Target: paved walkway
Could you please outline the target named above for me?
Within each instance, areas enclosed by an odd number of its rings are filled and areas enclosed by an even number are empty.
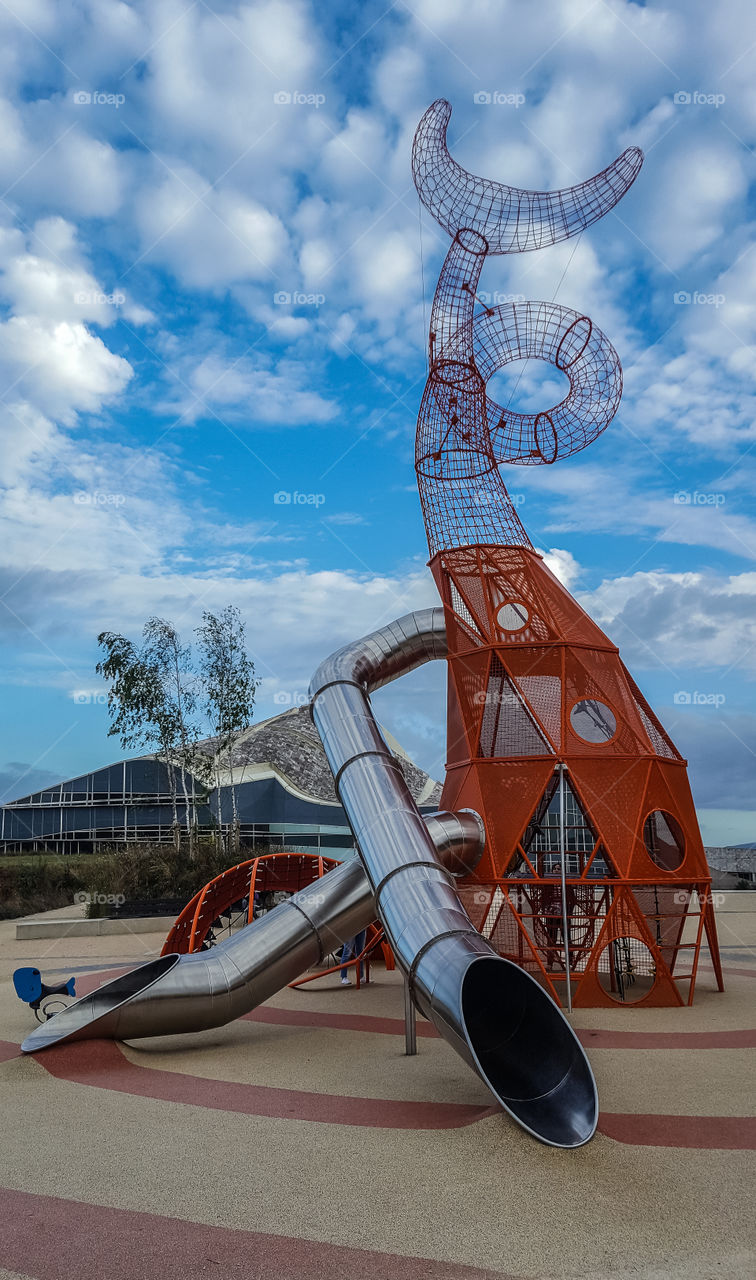
[[[148,934],[17,943],[12,922],[0,925],[0,1278],[18,1276],[42,1280],[191,1280],[195,1277],[398,1280],[603,1280],[740,1277],[756,1270],[753,1196],[756,1142],[753,1071],[756,1030],[756,917],[756,913],[728,921],[725,958],[727,991],[717,995],[710,970],[703,968],[692,1009],[579,1010],[572,1018],[594,1066],[603,1107],[598,1135],[588,1146],[570,1153],[542,1147],[493,1107],[487,1090],[425,1022],[420,1022],[418,1057],[404,1057],[401,983],[379,967],[369,988],[342,988],[334,978],[279,994],[268,1004],[227,1027],[200,1034],[121,1044],[99,1040],[64,1046],[32,1058],[20,1056],[18,1046],[32,1025],[30,1011],[16,999],[9,977],[18,964],[37,964],[51,980],[76,972],[79,993],[159,952],[163,936]]]

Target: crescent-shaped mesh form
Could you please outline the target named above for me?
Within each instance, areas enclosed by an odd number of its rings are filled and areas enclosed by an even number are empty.
[[[421,199],[437,221],[453,237],[462,226],[474,230],[487,237],[489,254],[497,254],[530,251],[567,239],[598,220],[618,202],[635,180],[643,162],[643,153],[636,147],[628,148],[608,167],[580,184],[553,192],[527,191],[475,176],[454,161],[448,150],[446,135],[452,108],[446,100],[438,99],[426,110],[416,130],[412,152],[413,179]]]

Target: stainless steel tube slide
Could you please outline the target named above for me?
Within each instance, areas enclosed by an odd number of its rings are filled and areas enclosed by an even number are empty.
[[[386,746],[370,706],[369,693],[417,665],[447,653],[442,609],[410,614],[337,652],[320,666],[310,686],[312,712],[334,775],[337,791],[350,823],[375,896],[375,907],[419,1009],[481,1078],[514,1119],[542,1142],[559,1147],[577,1147],[592,1138],[599,1116],[594,1075],[577,1037],[554,1001],[524,970],[497,955],[471,923],[443,866],[399,767]]]
[[[101,986],[38,1027],[21,1045],[24,1052],[35,1052],[67,1041],[95,1038],[128,1039],[197,1031],[220,1026],[255,1008],[376,919],[371,886],[359,857],[348,860],[221,944],[199,953],[163,956]],[[466,874],[478,863],[483,847],[483,824],[476,814],[465,810],[459,814],[437,813],[424,819],[433,846],[451,874]]]

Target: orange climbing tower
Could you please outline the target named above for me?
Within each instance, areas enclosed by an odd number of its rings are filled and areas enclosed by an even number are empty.
[[[710,892],[711,883],[684,762],[628,673],[616,649],[531,548],[482,545],[438,553],[431,565],[444,604],[449,648],[447,777],[441,804],[452,809],[472,807],[484,816],[489,846],[474,875],[460,887],[460,895],[475,925],[499,952],[541,978],[557,999],[564,1000],[568,965],[574,1006],[643,1002],[649,1006],[691,1003],[704,933],[721,990],[722,978]],[[565,898],[562,902],[561,855],[565,858]]]

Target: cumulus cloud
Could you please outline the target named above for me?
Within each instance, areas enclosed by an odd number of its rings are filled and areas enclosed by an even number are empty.
[[[43,411],[59,416],[64,421],[70,421],[76,411],[91,412],[98,408],[102,401],[121,392],[132,374],[128,362],[108,349],[101,339],[91,334],[83,324],[66,322],[52,323],[29,317],[16,317],[0,324],[0,346],[5,377]]]
[[[694,572],[676,574],[656,571],[641,571],[626,577],[605,580],[593,591],[581,594],[582,603],[619,646],[628,662],[648,667],[662,664],[676,671],[702,667],[723,671],[735,667],[752,675],[756,672],[756,573],[750,572],[727,576]]]
[[[304,423],[316,424],[330,421],[336,415],[337,407],[334,401],[303,385],[307,375],[304,366],[294,360],[284,359],[274,362],[264,355],[256,358],[243,357],[232,361],[218,354],[209,354],[181,380],[187,393],[181,392],[178,399],[165,407],[171,412],[179,412],[184,420],[192,421],[214,406],[225,415],[230,409],[235,419],[242,417],[248,424],[273,423],[293,426]]]
[[[146,193],[138,213],[143,258],[167,265],[183,285],[213,289],[248,280],[269,280],[273,283],[277,278],[276,266],[280,260],[288,238],[281,220],[260,202],[231,189],[218,192],[194,171],[177,164],[158,186]]]

